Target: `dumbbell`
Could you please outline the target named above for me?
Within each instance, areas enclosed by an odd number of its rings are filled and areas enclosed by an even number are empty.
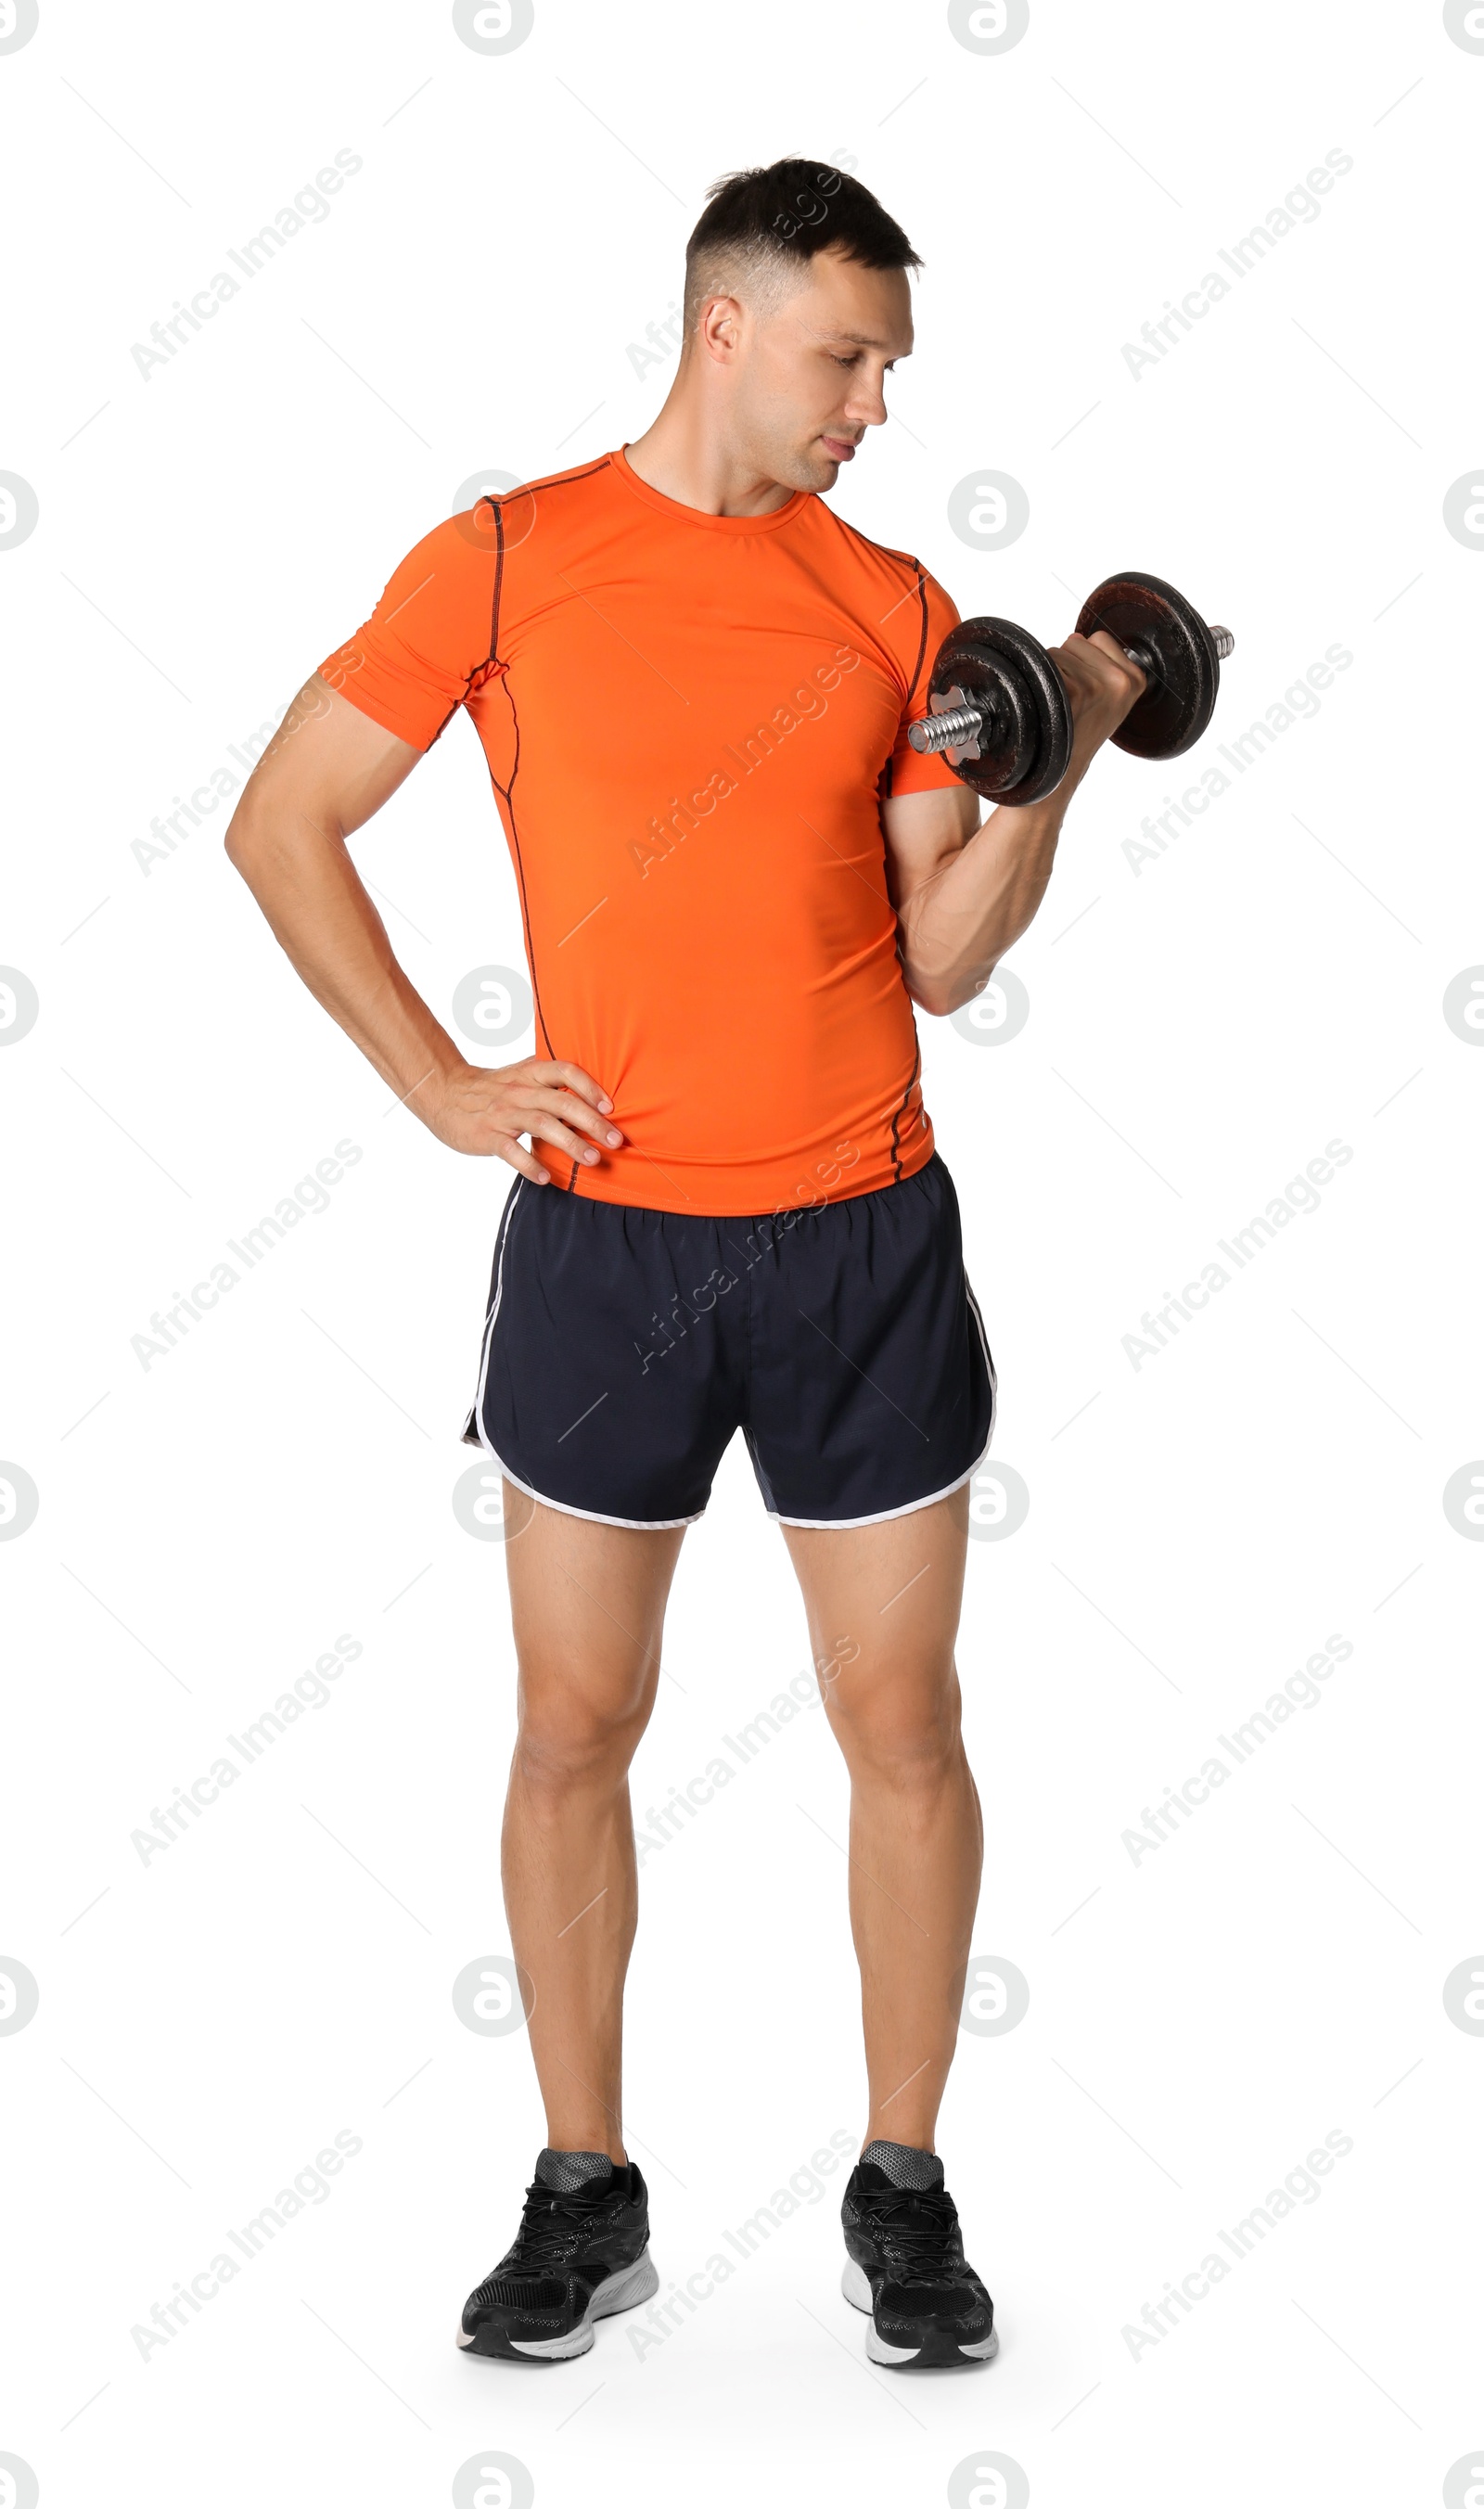
[[[1065,688],[1051,655],[1025,630],[1006,619],[984,617],[963,621],[946,636],[932,668],[929,717],[909,728],[909,743],[921,754],[942,754],[964,782],[998,805],[1021,805],[1047,798],[1061,781],[1070,761],[1073,726]],[[1126,571],[1101,582],[1081,610],[1075,632],[1086,637],[1105,629],[1143,672],[1149,684],[1112,737],[1122,750],[1146,758],[1170,758],[1192,747],[1211,719],[1219,683],[1219,665],[1235,649],[1230,629],[1207,625],[1182,594],[1157,577]]]

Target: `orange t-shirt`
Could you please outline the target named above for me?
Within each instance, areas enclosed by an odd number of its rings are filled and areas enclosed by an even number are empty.
[[[951,785],[951,768],[909,748],[908,727],[925,713],[932,657],[958,612],[917,560],[869,541],[808,492],[759,517],[715,517],[660,495],[615,451],[442,521],[400,563],[366,624],[318,667],[328,684],[385,729],[425,751],[463,704],[482,741],[519,887],[539,1053],[576,1063],[609,1094],[625,1142],[589,1168],[538,1140],[534,1152],[562,1186],[607,1202],[691,1214],[750,1216],[870,1192],[916,1172],[933,1154],[913,1011],[901,972],[877,803],[884,795]]]

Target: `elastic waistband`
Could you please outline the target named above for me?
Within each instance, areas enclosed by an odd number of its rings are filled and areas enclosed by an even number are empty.
[[[566,1191],[554,1182],[532,1194],[534,1203],[568,1212],[611,1216],[613,1221],[657,1225],[663,1234],[693,1227],[748,1235],[764,1229],[790,1232],[802,1220],[826,1221],[832,1214],[861,1213],[917,1191],[953,1190],[951,1176],[936,1147],[923,1166],[903,1178],[854,1195],[835,1195],[822,1201],[753,1214],[684,1213]]]

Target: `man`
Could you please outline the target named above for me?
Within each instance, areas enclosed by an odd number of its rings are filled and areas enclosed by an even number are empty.
[[[1077,727],[1070,771],[1051,802],[990,817],[946,764],[909,748],[937,647],[958,613],[914,558],[867,541],[822,501],[885,412],[884,377],[912,348],[909,240],[862,184],[829,167],[790,160],[718,183],[687,246],[684,353],[662,412],[640,439],[440,523],[401,561],[367,623],[310,680],[241,799],[227,846],[302,977],[413,1113],[449,1146],[516,1170],[500,1224],[475,1399],[464,1433],[502,1469],[520,1713],[501,1842],[504,1896],[548,2127],[513,2247],[465,2305],[460,2341],[482,2355],[562,2359],[591,2347],[593,2320],[652,2295],[646,2188],[621,2134],[620,2003],[637,1904],[627,1769],[655,1697],[665,1602],[681,1546],[738,1426],[799,1579],[826,1709],[851,1776],[850,1909],[861,1975],[871,2114],[844,2202],[846,2297],[871,2314],[869,2356],[898,2365],[989,2358],[996,2345],[991,2300],[965,2258],[933,2132],[957,2028],[983,1855],[979,1800],[962,1747],[955,1656],[971,1479],[992,1434],[995,1377],[963,1261],[956,1198],[922,1103],[913,1005],[942,1016],[975,996],[1040,905],[1068,798],[1144,683],[1106,635],[1058,649]],[[469,1064],[401,971],[345,843],[400,784],[461,705],[478,729],[519,886],[539,1052],[496,1069]]]

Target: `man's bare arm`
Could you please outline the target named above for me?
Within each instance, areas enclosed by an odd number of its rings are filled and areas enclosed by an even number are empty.
[[[601,1156],[592,1142],[616,1149],[622,1137],[608,1120],[612,1104],[594,1078],[575,1065],[534,1058],[494,1069],[468,1063],[400,968],[379,915],[352,864],[346,840],[380,808],[417,765],[421,751],[378,726],[315,675],[299,693],[245,786],[225,838],[226,847],[302,980],[394,1091],[442,1142],[468,1154],[500,1157],[536,1182],[549,1176],[517,1137],[539,1137],[589,1165]]]
[[[1048,886],[1066,806],[1095,754],[1142,693],[1145,681],[1110,636],[1100,631],[1089,640],[1074,635],[1054,654],[1068,690],[1074,725],[1073,754],[1063,782],[1046,802],[1025,807],[997,807],[981,827],[979,797],[967,786],[897,797],[881,806],[890,890],[897,912],[904,975],[912,999],[933,1015],[946,1015],[982,992],[997,961],[1031,923]]]

